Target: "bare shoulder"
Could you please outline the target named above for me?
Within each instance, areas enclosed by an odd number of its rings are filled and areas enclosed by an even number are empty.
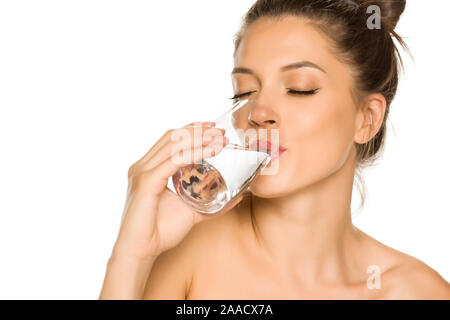
[[[383,299],[409,299],[413,300],[420,299],[450,299],[450,284],[435,270],[419,259],[384,244],[359,230],[364,243],[365,252],[370,252],[367,256],[368,261],[372,261],[381,262],[382,267],[381,280],[381,290],[378,298]]]
[[[450,284],[435,270],[420,260],[411,256],[407,255],[402,262],[388,270],[383,276],[383,282],[388,286],[388,290],[386,292],[386,299],[439,299],[439,300],[443,299],[447,300],[450,299]]]
[[[187,299],[195,271],[198,267],[206,258],[211,259],[213,254],[218,252],[217,247],[220,246],[224,239],[230,238],[236,223],[236,209],[232,209],[221,216],[209,218],[195,225],[181,242],[175,247],[162,253],[155,261],[153,265],[144,290],[144,299]]]

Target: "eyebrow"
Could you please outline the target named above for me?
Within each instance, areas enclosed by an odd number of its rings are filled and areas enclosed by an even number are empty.
[[[291,70],[306,67],[314,68],[326,73],[326,71],[322,68],[314,63],[309,61],[299,61],[301,62],[297,62],[281,67],[279,71],[284,72]],[[243,67],[236,67],[232,70],[231,74],[239,74],[237,73],[255,75],[253,71],[251,69]]]

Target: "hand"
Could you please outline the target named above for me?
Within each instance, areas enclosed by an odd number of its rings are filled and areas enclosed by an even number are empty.
[[[181,168],[196,161],[213,156],[220,152],[227,143],[224,129],[213,128],[214,123],[206,122],[204,123],[193,123],[179,129],[168,130],[150,150],[138,161],[131,166],[128,173],[129,178],[127,196],[119,234],[115,244],[113,254],[124,255],[129,258],[143,260],[156,257],[163,252],[177,245],[184,238],[194,225],[204,220],[222,215],[232,208],[242,200],[242,196],[235,199],[219,212],[212,215],[200,213],[194,210],[182,201],[180,197],[167,188],[168,180]],[[189,156],[182,161],[174,161],[174,155],[180,156],[180,152]],[[194,128],[201,131],[203,139],[194,139]],[[177,140],[173,137],[190,135],[190,139]]]

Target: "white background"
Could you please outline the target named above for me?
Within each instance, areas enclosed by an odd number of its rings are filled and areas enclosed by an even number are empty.
[[[223,110],[221,102],[232,95],[230,72],[233,66],[233,36],[253,0],[225,1],[214,0],[178,1],[21,1],[0,1],[0,299],[97,299],[102,285],[107,260],[117,235],[127,184],[126,174],[129,166],[143,155],[167,129],[181,126],[191,122],[212,120]],[[364,210],[353,218],[355,225],[383,243],[420,259],[450,281],[449,232],[450,210],[448,181],[450,177],[449,124],[450,112],[448,78],[450,69],[448,41],[450,2],[442,0],[409,2],[397,30],[407,40],[415,59],[415,64],[405,55],[406,71],[391,110],[386,151],[380,163],[366,172],[365,177],[369,194]],[[360,196],[355,194],[355,207]]]

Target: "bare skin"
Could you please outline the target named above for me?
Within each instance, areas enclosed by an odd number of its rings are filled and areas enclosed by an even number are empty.
[[[145,280],[145,288],[133,294],[148,299],[450,299],[450,284],[434,270],[421,261],[381,243],[353,226],[350,209],[355,168],[356,143],[365,143],[375,136],[381,126],[386,106],[385,98],[380,93],[367,93],[358,103],[350,91],[354,86],[351,67],[340,61],[332,50],[326,37],[302,19],[290,17],[279,21],[260,19],[248,29],[235,57],[235,67],[240,67],[232,76],[234,91],[238,94],[252,92],[246,96],[252,103],[252,108],[241,114],[238,121],[243,129],[279,130],[279,144],[287,149],[270,167],[279,167],[275,174],[258,176],[251,185],[249,196],[236,207],[231,206],[220,214],[190,225],[190,230],[173,246],[154,255],[148,264],[151,268],[143,268],[142,258],[139,267],[145,269],[134,279]],[[114,267],[105,281],[103,297],[114,297],[111,283],[118,283],[119,271],[126,267]],[[380,273],[380,287],[368,286],[368,266],[376,266]],[[125,251],[133,251],[130,240],[125,247],[123,239],[115,245],[123,248],[120,261],[136,261],[130,258],[123,259]],[[309,61],[301,67],[282,72],[279,68],[300,61]],[[303,91],[318,90],[313,94],[291,94],[288,89]],[[135,271],[138,263],[130,262]]]
[[[355,238],[350,247],[345,248],[348,264],[344,267],[343,277],[337,281],[307,279],[295,265],[284,266],[271,259],[256,238],[251,219],[251,199],[243,201],[226,214],[195,226],[179,246],[163,254],[156,260],[145,290],[144,299],[450,299],[449,285],[439,274],[420,260],[384,245],[358,229],[354,228]],[[380,278],[380,288],[368,289],[367,282],[369,275],[366,271],[368,266],[373,264],[379,265],[382,271]]]

